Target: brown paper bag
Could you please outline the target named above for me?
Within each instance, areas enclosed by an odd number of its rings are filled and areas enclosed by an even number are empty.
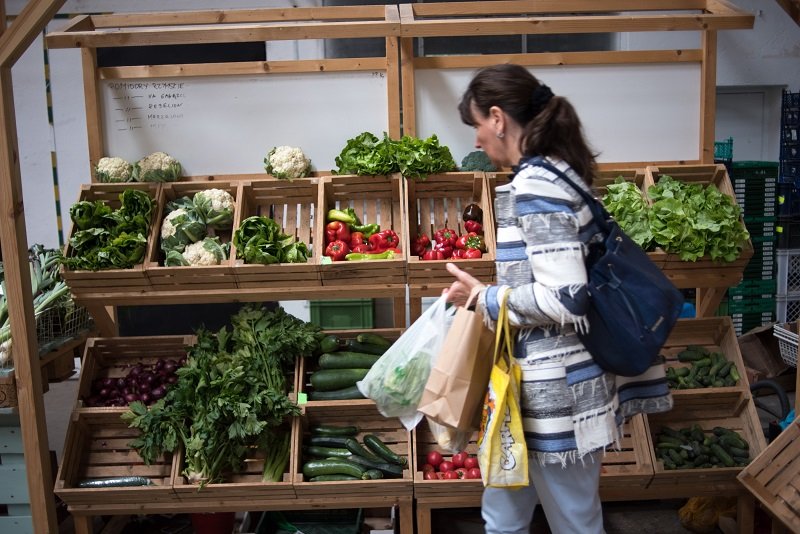
[[[463,306],[457,310],[450,328],[430,374],[417,409],[438,423],[460,430],[471,430],[478,429],[480,421],[480,414],[493,363],[493,349],[495,334],[484,325],[482,315]]]

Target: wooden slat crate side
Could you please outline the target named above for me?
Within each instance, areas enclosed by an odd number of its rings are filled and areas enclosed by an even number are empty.
[[[238,288],[259,287],[266,283],[273,284],[283,287],[291,287],[299,283],[315,286],[321,285],[319,273],[319,255],[315,246],[317,231],[317,220],[323,216],[319,206],[320,178],[307,178],[290,181],[272,179],[264,180],[254,180],[242,182],[239,202],[240,206],[233,227],[238,228],[245,219],[255,216],[267,217],[278,223],[284,233],[307,245],[309,252],[308,263],[289,263],[266,265],[246,264],[242,257],[235,258],[233,262]]]
[[[206,181],[202,182],[180,182],[163,184],[159,192],[155,228],[148,246],[147,259],[144,266],[145,272],[152,285],[154,290],[172,291],[177,287],[189,289],[194,285],[199,289],[233,289],[236,283],[232,268],[233,261],[232,256],[215,266],[180,266],[170,267],[164,266],[165,255],[161,248],[161,230],[164,219],[168,213],[167,207],[169,203],[184,197],[193,198],[195,194],[212,189],[220,189],[229,193],[235,200],[234,219],[238,205],[239,186],[236,182]],[[219,230],[209,229],[208,236],[217,236],[222,243],[232,242],[233,229]],[[231,256],[236,252],[231,248]]]
[[[609,447],[603,456],[600,483],[601,492],[606,488],[623,486],[628,487],[634,486],[644,488],[650,483],[653,475],[653,467],[651,457],[649,452],[651,445],[644,416],[640,414],[627,421],[623,426],[619,448]]]
[[[729,467],[666,470],[653,449],[654,476],[647,492],[656,492],[667,498],[677,494],[688,495],[735,495],[741,492],[741,487],[736,479],[743,467]],[[688,427],[698,423],[706,434],[710,433],[714,427],[719,426],[736,431],[748,442],[751,461],[759,455],[766,447],[765,437],[753,401],[749,399],[745,408],[737,416],[723,417],[701,417],[689,418],[684,414],[673,412],[647,415],[647,421],[650,429],[652,443],[655,445],[662,426],[667,425],[677,429]]]
[[[738,475],[739,480],[766,508],[769,512],[793,531],[800,531],[800,460],[800,418],[796,420],[779,434],[759,456]]]
[[[395,285],[406,283],[407,255],[405,232],[404,178],[398,174],[384,176],[364,176],[344,175],[321,178],[320,196],[321,216],[316,225],[317,233],[323,237],[329,209],[353,207],[363,224],[378,223],[382,230],[394,230],[398,237],[401,248],[394,258],[384,260],[323,262],[320,266],[322,285],[342,286],[356,280],[364,284],[374,283]],[[324,237],[315,242],[315,254],[321,258],[326,245]]]
[[[690,345],[703,347],[712,352],[721,352],[727,360],[732,362],[740,377],[738,383],[733,386],[686,389],[671,389],[674,402],[673,411],[680,410],[687,418],[697,415],[713,417],[718,416],[737,415],[745,406],[750,396],[743,359],[734,327],[730,316],[704,318],[679,319],[661,351],[665,359],[665,365],[676,369],[692,366],[691,362],[679,362],[676,356]]]
[[[484,489],[482,479],[425,480],[422,468],[427,462],[426,457],[429,452],[436,450],[446,457],[452,456],[453,453],[440,447],[428,421],[424,419],[412,432],[412,439],[414,446],[413,462],[412,466],[414,475],[414,493],[416,499],[421,500],[428,498],[451,496],[467,499],[474,499],[479,503]],[[478,450],[477,440],[478,431],[470,432],[466,446],[463,450],[473,456],[477,456]]]
[[[16,384],[15,373],[13,370],[4,376],[0,376],[0,408],[12,408],[18,406],[18,402]]]
[[[164,455],[150,465],[146,465],[129,443],[140,434],[138,430],[129,428],[120,418],[122,410],[92,413],[75,411],[68,427],[64,454],[58,473],[54,492],[68,505],[89,505],[100,502],[109,503],[135,503],[144,504],[158,500],[174,500],[173,485],[173,462],[178,460],[173,454]],[[143,476],[151,479],[152,484],[147,486],[94,488],[77,488],[78,481],[88,478],[107,478],[121,476]]]
[[[118,291],[126,291],[128,287],[137,290],[149,288],[149,283],[146,277],[143,266],[146,260],[147,248],[143,261],[139,264],[130,269],[110,269],[99,271],[71,270],[61,266],[60,274],[70,287],[74,295],[78,296],[82,293],[93,293],[93,291],[83,291],[83,288],[96,288],[98,283],[108,283],[109,287],[117,287],[112,284],[118,283],[121,287]],[[134,189],[145,192],[151,197],[156,207],[160,185],[155,183],[125,183],[123,184],[83,184],[81,188],[78,201],[102,201],[114,209],[120,208],[121,204],[119,197],[122,192],[127,189]],[[70,257],[74,254],[70,241],[78,229],[73,225],[70,231],[64,251],[64,257]],[[147,239],[149,245],[154,236],[154,230],[157,209],[153,209]]]
[[[263,481],[263,472],[265,460],[267,452],[262,450],[254,450],[247,456],[240,472],[227,474],[224,482],[206,484],[202,487],[189,481],[183,472],[185,467],[185,459],[183,454],[179,455],[179,468],[174,480],[173,490],[181,502],[190,503],[201,501],[217,502],[229,500],[234,501],[245,498],[256,498],[260,500],[270,501],[293,500],[296,496],[292,484],[291,469],[293,465],[292,458],[294,451],[294,418],[289,418],[280,429],[287,433],[290,445],[289,459],[284,470],[282,478],[279,482]]]
[[[345,407],[349,405],[356,406],[363,406],[370,411],[374,410],[375,402],[370,399],[326,400],[312,400],[310,396],[315,390],[309,378],[313,372],[319,369],[318,362],[319,356],[307,356],[299,361],[299,379],[296,390],[301,396],[305,395],[304,405],[308,407],[323,406],[338,406]],[[399,328],[381,328],[368,330],[359,329],[341,330],[325,330],[326,334],[335,335],[344,341],[355,339],[358,334],[367,332],[383,336],[393,342],[397,340],[405,329]],[[348,351],[344,347],[342,351]]]
[[[358,493],[387,496],[411,496],[413,492],[411,433],[405,429],[398,419],[385,417],[380,414],[375,406],[356,406],[352,408],[345,406],[319,406],[312,407],[306,406],[299,420],[296,445],[297,456],[293,476],[293,482],[298,498],[302,499],[318,496],[328,496],[339,493],[344,494]],[[301,471],[306,460],[303,452],[303,445],[310,434],[310,429],[317,425],[340,426],[354,425],[359,429],[356,438],[361,443],[365,434],[375,434],[391,451],[408,459],[408,467],[404,468],[402,478],[387,478],[375,480],[356,480],[320,483],[307,481]]]
[[[598,170],[598,173],[592,185],[595,194],[601,201],[603,197],[607,192],[607,186],[614,183],[619,176],[627,182],[631,182],[635,183],[642,193],[643,196],[647,202],[646,192],[644,188],[645,168],[639,169],[604,169]]]
[[[408,283],[414,285],[452,282],[452,276],[446,270],[445,263],[452,262],[479,279],[488,282],[494,279],[495,267],[496,239],[491,204],[492,200],[488,190],[488,184],[483,172],[459,172],[430,175],[424,181],[406,180],[404,198],[407,212],[406,229],[407,240],[403,245],[409,250],[408,269]],[[465,234],[462,217],[464,208],[471,203],[479,204],[484,215],[482,223],[487,252],[477,259],[423,260],[411,254],[411,242],[424,232],[434,242],[434,232],[446,227],[456,231],[459,236]]]
[[[194,335],[172,335],[168,336],[142,336],[99,338],[88,338],[83,355],[77,394],[77,409],[91,409],[84,406],[84,401],[91,393],[92,385],[95,379],[126,377],[132,368],[138,364],[151,365],[162,359],[172,359],[176,361],[186,357],[186,349],[197,341]]]

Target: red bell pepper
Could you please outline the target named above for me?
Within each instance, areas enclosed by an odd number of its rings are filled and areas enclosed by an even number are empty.
[[[337,261],[344,260],[346,255],[350,252],[350,248],[346,242],[339,240],[335,240],[328,244],[325,251],[325,256],[329,256],[333,261]]]
[[[451,257],[453,253],[453,246],[441,243],[437,243],[433,245],[433,250],[441,252],[445,257],[441,259],[446,259]]]
[[[370,236],[369,241],[371,248],[376,252],[381,252],[390,248],[397,248],[399,245],[399,239],[397,235],[392,229],[380,231]]]
[[[453,258],[459,259],[464,258],[465,249],[461,248],[457,248],[453,249],[452,257]]]
[[[464,247],[467,249],[472,248],[480,250],[482,253],[487,251],[484,238],[482,236],[472,233],[467,235],[468,237],[465,242],[466,246]]]
[[[434,232],[434,239],[437,244],[444,244],[451,247],[455,246],[456,241],[458,237],[457,233],[453,230],[448,228],[443,228]]]
[[[326,224],[326,242],[329,243],[338,240],[349,243],[351,239],[351,233],[347,223],[340,221],[332,221]]]
[[[467,249],[467,240],[472,237],[477,236],[474,232],[470,232],[462,235],[458,237],[455,243],[455,249]]]
[[[371,252],[371,249],[368,244],[363,244],[363,243],[358,245],[352,246],[351,251],[355,253],[367,253]]]
[[[482,258],[482,253],[480,249],[474,248],[468,248],[463,251],[463,259],[473,259]]]
[[[434,249],[430,249],[425,251],[421,257],[422,260],[441,260],[446,259],[442,251]]]
[[[424,233],[420,233],[412,242],[411,249],[411,253],[417,256],[421,256],[430,244],[430,238]]]
[[[468,232],[475,232],[476,234],[480,234],[483,232],[481,223],[477,221],[472,220],[468,220],[464,222],[464,229]]]
[[[367,244],[367,239],[362,232],[351,232],[350,239],[349,238],[350,247],[353,248],[359,245],[363,245]]]

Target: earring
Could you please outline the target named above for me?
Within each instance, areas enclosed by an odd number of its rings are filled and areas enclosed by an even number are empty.
[[[504,132],[500,131],[501,132],[497,132],[496,135],[497,138],[500,139],[504,138]]]

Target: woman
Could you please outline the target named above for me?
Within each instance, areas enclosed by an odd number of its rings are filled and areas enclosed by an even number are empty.
[[[509,291],[507,305],[511,325],[517,329],[514,355],[522,368],[521,407],[529,461],[531,486],[518,490],[485,488],[481,510],[488,534],[528,533],[536,503],[541,503],[553,533],[603,533],[599,480],[604,448],[619,441],[621,423],[634,413],[668,411],[672,404],[662,365],[654,365],[645,375],[627,379],[604,372],[594,362],[577,337],[576,328],[587,328],[585,317],[588,301],[584,260],[587,244],[595,237],[590,210],[575,190],[552,172],[536,164],[542,158],[588,190],[597,171],[594,156],[585,139],[579,118],[567,99],[558,96],[520,65],[504,64],[481,69],[471,81],[459,105],[462,121],[476,129],[476,148],[482,148],[497,167],[513,167],[511,183],[496,187],[497,285],[482,287],[477,305],[490,325],[496,320],[502,296]],[[463,306],[472,288],[482,283],[450,263],[447,268],[457,279],[447,291],[449,301]]]

